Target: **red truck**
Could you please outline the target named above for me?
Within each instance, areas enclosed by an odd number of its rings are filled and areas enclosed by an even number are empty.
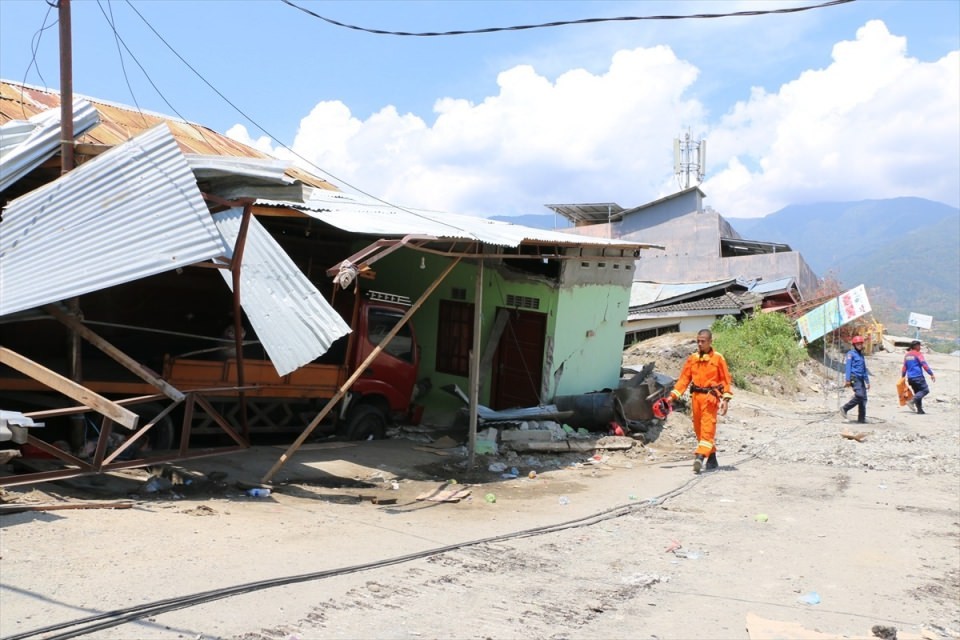
[[[358,302],[353,331],[336,342],[323,357],[283,377],[279,376],[270,361],[244,357],[244,381],[247,389],[248,423],[251,432],[292,430],[300,431],[338,390],[402,317],[409,302],[401,297],[369,290]],[[388,424],[396,420],[412,418],[411,408],[416,390],[420,355],[413,328],[408,324],[403,326],[355,382],[336,413],[338,431],[350,439],[382,438]],[[162,376],[175,387],[183,391],[235,386],[237,382],[237,359],[205,360],[166,356]],[[214,395],[214,405],[218,404],[228,418],[234,418],[239,408],[236,391]],[[213,426],[207,420],[194,425],[193,432],[200,433]]]
[[[125,285],[83,297],[81,302],[87,325],[133,358],[160,373],[165,380],[182,391],[199,390],[235,428],[241,427],[236,356],[223,340],[217,340],[218,347],[208,348],[212,336],[220,336],[230,299],[198,282],[184,282],[184,278],[199,277],[186,272],[153,277],[149,296],[137,285]],[[358,297],[342,292],[334,305],[353,329],[318,359],[284,376],[279,376],[253,335],[245,335],[243,367],[249,433],[301,432],[345,383],[407,311],[409,300],[399,296],[369,291]],[[353,439],[381,438],[391,421],[417,418],[412,410],[414,397],[427,383],[417,384],[420,352],[412,325],[406,323],[358,378],[322,427]],[[66,329],[54,320],[32,320],[4,326],[4,345],[57,371],[65,371]],[[86,344],[83,356],[83,386],[113,399],[158,393],[154,387],[138,379]],[[5,408],[26,411],[64,406],[71,402],[31,379],[0,366],[0,400]],[[166,416],[151,429],[151,446],[156,449],[172,448],[180,419]],[[191,428],[192,435],[223,433],[204,412],[196,412]],[[163,406],[137,404],[130,407],[142,415],[141,424],[157,415]],[[176,285],[176,303],[162,295]],[[63,438],[44,428],[43,439]]]

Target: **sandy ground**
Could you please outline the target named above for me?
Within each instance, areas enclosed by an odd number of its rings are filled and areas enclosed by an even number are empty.
[[[141,491],[142,472],[7,490],[4,501],[20,504],[135,499],[133,508],[26,512],[0,517],[0,637],[70,637],[32,632],[48,626],[169,599],[184,606],[94,631],[87,638],[235,638],[247,640],[330,638],[869,638],[875,625],[896,628],[900,638],[958,638],[960,627],[960,365],[956,357],[929,355],[938,377],[923,417],[897,405],[894,389],[902,354],[879,352],[868,360],[875,377],[866,426],[842,421],[836,410],[848,395],[828,380],[804,371],[800,395],[739,391],[720,427],[720,471],[694,476],[691,471],[692,436],[687,416],[673,413],[655,441],[623,452],[486,459],[479,473],[467,474],[455,449],[442,456],[411,440],[308,445],[282,469],[269,498],[247,498],[236,483],[254,482],[279,458],[282,448],[259,446],[233,457],[196,460],[181,467],[193,483],[153,497]],[[418,502],[417,496],[452,478],[473,493],[458,503]],[[238,587],[237,594],[186,607],[188,595]],[[519,468],[520,478],[504,480],[484,468],[495,460]],[[242,585],[275,580],[269,589]],[[843,431],[861,435],[862,442],[841,437]]]

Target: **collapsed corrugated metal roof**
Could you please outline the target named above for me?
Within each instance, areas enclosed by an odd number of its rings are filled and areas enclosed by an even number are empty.
[[[60,132],[61,114],[58,108],[40,112],[24,120],[11,120],[0,125],[0,192],[57,153],[61,147]],[[81,135],[99,122],[99,117],[95,108],[87,101],[78,99],[73,102],[74,135]]]
[[[437,238],[475,240],[490,245],[516,247],[525,242],[538,242],[569,246],[600,246],[636,249],[652,246],[646,244],[617,239],[605,239],[532,228],[489,219],[457,214],[394,206],[367,196],[327,190],[313,190],[302,203],[263,199],[257,200],[257,205],[294,208],[330,225],[349,232],[384,237],[400,237],[412,234]]]
[[[222,255],[226,250],[221,237],[213,223],[188,164],[166,125],[160,125],[102,154],[60,178],[9,203],[0,222],[0,316],[153,275]]]
[[[256,219],[251,216],[242,257],[240,277],[240,300],[246,315],[279,375],[283,376],[312,361],[327,351],[334,340],[350,332],[350,328],[297,266]],[[239,234],[243,209],[235,208],[213,216],[216,225],[229,246],[233,247]],[[229,287],[233,288],[231,272],[220,271]],[[231,248],[227,257],[233,257]]]

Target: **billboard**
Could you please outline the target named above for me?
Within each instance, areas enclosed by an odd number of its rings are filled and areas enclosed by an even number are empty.
[[[908,319],[908,325],[915,328],[928,330],[931,329],[933,320],[932,316],[911,312]]]
[[[805,340],[809,343],[870,312],[871,309],[864,285],[860,285],[830,300],[797,319],[798,329]]]

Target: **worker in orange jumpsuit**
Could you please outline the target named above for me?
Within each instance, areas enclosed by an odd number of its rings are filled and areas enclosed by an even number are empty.
[[[712,332],[706,329],[697,333],[698,352],[688,357],[671,395],[671,401],[680,398],[689,386],[691,393],[693,427],[698,441],[693,469],[698,475],[704,467],[708,470],[718,469],[715,443],[717,416],[726,414],[729,400],[733,397],[731,381],[727,363],[723,356],[712,348]]]

